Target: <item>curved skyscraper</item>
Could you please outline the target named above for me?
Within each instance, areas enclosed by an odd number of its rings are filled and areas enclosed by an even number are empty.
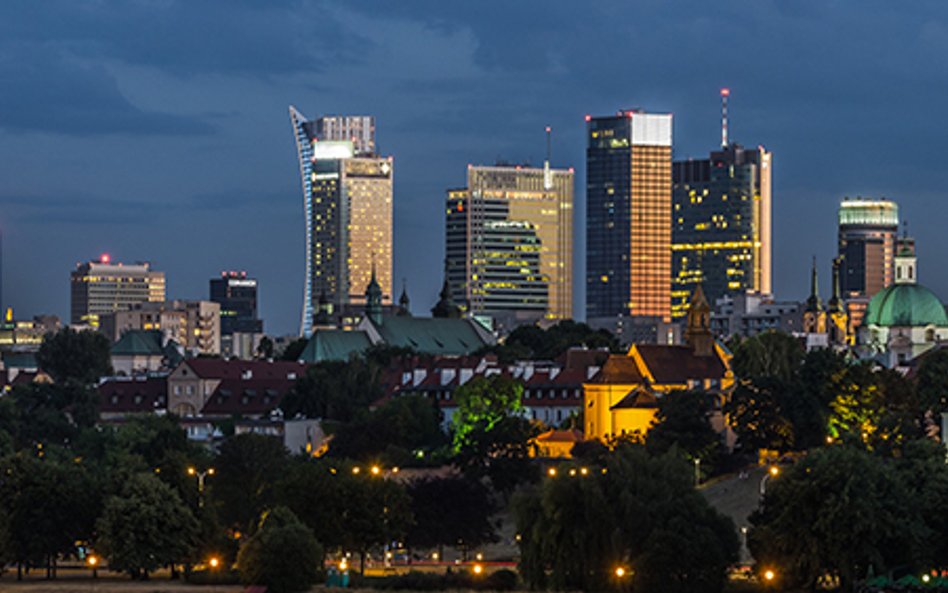
[[[291,105],[289,112],[297,146],[306,220],[305,277],[300,335],[308,336],[312,333],[314,315],[321,297],[326,299],[334,314],[344,315],[351,305],[363,305],[365,288],[371,279],[373,267],[383,292],[383,303],[390,303],[392,288],[392,196],[393,162],[392,157],[380,157],[375,154],[375,125],[372,116],[326,116],[310,122]]]

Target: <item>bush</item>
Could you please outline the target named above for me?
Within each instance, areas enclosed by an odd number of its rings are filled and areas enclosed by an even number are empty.
[[[438,573],[411,571],[405,574],[382,577],[361,577],[354,575],[351,583],[353,587],[381,590],[402,591],[439,591],[471,589],[489,591],[508,591],[515,590],[520,581],[516,572],[508,569],[500,569],[482,578],[475,578],[466,568],[461,570]]]
[[[301,523],[291,511],[284,507],[277,507],[265,515],[258,530],[239,551],[238,559],[241,581],[246,585],[265,585],[270,593],[294,593],[305,591],[317,581],[324,558],[323,548],[316,540],[311,530]]]
[[[485,580],[483,589],[498,591],[511,591],[517,589],[519,582],[519,576],[515,571],[508,569],[500,569],[490,574]]]

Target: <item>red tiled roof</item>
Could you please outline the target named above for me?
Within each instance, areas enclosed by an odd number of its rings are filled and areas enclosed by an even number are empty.
[[[611,353],[606,349],[596,349],[592,350],[580,348],[572,348],[560,355],[556,360],[564,369],[586,369],[592,366],[602,366]]]
[[[630,357],[626,355],[610,355],[601,368],[589,382],[600,384],[638,384],[644,381],[644,378],[639,371],[635,361]]]
[[[99,385],[98,390],[100,397],[99,412],[107,414],[124,413],[146,413],[165,408],[167,404],[167,377],[148,377],[120,378],[109,379]]]
[[[288,374],[295,373],[298,378],[304,373],[308,365],[294,361],[251,361],[231,359],[211,358],[194,358],[183,362],[198,376],[203,378],[240,379],[249,370],[252,375],[252,379],[279,379],[286,380]]]
[[[562,430],[550,430],[540,434],[535,437],[535,440],[539,442],[571,442],[575,443],[584,441],[584,434],[582,431],[575,429],[566,429]]]
[[[284,379],[255,379],[226,379],[222,380],[205,404],[201,411],[201,415],[220,416],[240,415],[247,416],[258,416],[266,414],[278,406],[285,394],[295,385],[295,381]]]
[[[653,378],[656,384],[684,384],[691,380],[718,379],[723,378],[727,370],[717,353],[713,353],[709,356],[697,356],[690,347],[681,345],[672,346],[668,345],[644,344],[636,347]]]

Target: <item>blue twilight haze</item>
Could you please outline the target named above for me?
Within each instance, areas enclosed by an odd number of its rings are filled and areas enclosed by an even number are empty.
[[[720,143],[718,88],[731,88],[729,137],[750,147],[761,143],[774,153],[774,281],[780,298],[801,298],[807,293],[809,257],[818,255],[826,287],[836,239],[835,210],[843,195],[885,196],[896,200],[918,243],[921,282],[948,298],[948,276],[938,274],[947,245],[944,162],[948,149],[948,61],[948,6],[943,2],[740,1],[454,2],[308,2],[141,0],[128,1],[12,0],[0,4],[0,226],[4,239],[3,302],[23,317],[47,311],[68,318],[69,271],[106,250],[118,261],[149,260],[168,275],[168,298],[207,298],[208,279],[225,269],[244,269],[260,280],[261,311],[268,333],[296,333],[299,324],[304,274],[304,222],[294,139],[286,111],[291,103],[311,117],[331,113],[375,115],[380,153],[395,156],[395,285],[406,277],[415,312],[428,311],[442,282],[444,190],[464,184],[466,164],[490,164],[499,159],[540,164],[545,150],[544,125],[553,126],[553,165],[576,168],[576,312],[584,311],[584,113],[600,115],[631,107],[674,113],[675,158],[703,157]]]

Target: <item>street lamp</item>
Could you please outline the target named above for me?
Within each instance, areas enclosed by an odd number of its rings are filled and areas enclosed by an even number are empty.
[[[760,482],[759,491],[760,496],[763,497],[766,493],[766,486],[767,482],[770,478],[775,477],[779,475],[780,471],[778,466],[774,465],[769,468],[767,473],[763,477]]]
[[[215,557],[211,557],[209,560],[209,564],[212,569],[217,569],[219,566],[220,562],[219,558]]]
[[[764,579],[768,584],[772,583],[775,579],[776,575],[775,571],[771,569],[766,569],[763,574]]]
[[[97,568],[99,561],[98,557],[93,554],[87,557],[87,563],[92,570],[92,578],[95,579],[97,578]]]
[[[695,472],[694,477],[695,487],[698,487],[700,484],[700,468],[701,458],[695,458],[694,460]]]
[[[208,476],[213,476],[216,470],[212,467],[202,471],[198,471],[195,467],[191,466],[187,470],[188,475],[195,476],[198,482],[199,502],[199,507],[204,507],[204,500],[205,478]]]
[[[474,564],[473,569],[473,573],[476,575],[481,575],[483,572],[483,566],[480,564]]]

